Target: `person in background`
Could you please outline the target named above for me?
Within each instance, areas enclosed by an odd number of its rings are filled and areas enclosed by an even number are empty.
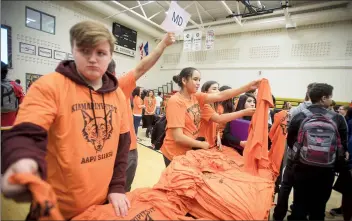
[[[347,123],[347,116],[346,115],[349,107],[347,106],[340,106],[338,110],[338,113],[342,115],[346,120]]]
[[[350,218],[345,218],[345,220],[350,220],[352,215],[352,212],[348,206],[352,205],[352,177],[347,174],[339,174],[339,176],[334,186],[334,190],[338,192],[342,193],[342,202],[340,207],[338,208],[334,208],[330,210],[330,214],[334,216],[341,215],[345,215],[345,214]],[[349,144],[348,142],[349,162],[349,167],[352,172],[352,165],[352,108],[349,108],[346,114],[345,119],[347,120],[348,130],[348,136]],[[352,173],[349,174],[352,175]]]
[[[142,93],[142,89],[141,87],[137,87],[133,90],[132,94],[133,98],[133,118],[135,134],[138,136],[138,128],[140,125],[140,124],[142,117],[142,111],[145,107],[145,106],[141,97]]]
[[[123,75],[118,77],[119,86],[125,95],[126,99],[126,103],[127,107],[130,107],[133,102],[131,98],[133,90],[136,88],[136,82],[145,74],[149,71],[151,67],[155,65],[155,64],[162,54],[166,48],[172,44],[175,40],[175,35],[172,33],[166,33],[161,42],[156,46],[148,56],[144,57],[134,69],[125,74],[124,71]],[[130,193],[131,188],[135,175],[138,164],[137,138],[134,128],[132,108],[127,109],[130,126],[131,141],[130,150],[128,154],[128,160],[126,172],[126,180],[125,191]],[[113,59],[109,65],[108,70],[115,75],[115,71],[116,65]]]
[[[163,100],[163,98],[161,98],[161,94],[163,93],[159,92],[158,93],[156,97],[155,96],[156,102],[156,113],[154,114],[159,115],[161,114],[161,104]]]
[[[218,132],[218,124],[225,124],[233,120],[247,116],[251,116],[255,113],[255,108],[250,108],[246,109],[236,112],[226,113],[222,113],[224,112],[220,102],[209,104],[205,104],[201,110],[201,118],[199,136],[204,138],[209,144],[210,148],[217,146],[219,148],[221,148],[221,135],[219,130]],[[219,93],[219,84],[215,81],[206,81],[201,88],[201,92],[210,94],[215,93]]]
[[[277,204],[274,210],[273,217],[276,220],[283,220],[287,214],[288,206],[288,202],[290,193],[293,186],[293,172],[294,174],[293,165],[294,165],[292,148],[288,146],[286,148],[282,165],[282,177],[280,185],[278,197]],[[296,115],[302,112],[302,110],[308,108],[312,103],[308,94],[315,84],[316,83],[312,83],[307,86],[307,89],[304,102],[299,104],[299,106],[291,108],[288,116],[288,120],[287,125],[289,125],[292,118]],[[291,211],[293,207],[293,204],[290,205]]]
[[[8,72],[8,65],[7,65],[3,62],[1,62],[1,126],[4,127],[12,126],[14,124],[19,107],[19,106],[22,102],[24,97],[24,95],[22,87],[15,82],[10,80],[7,78]]]
[[[15,82],[20,85],[21,83],[22,82],[18,79],[16,79]]]
[[[154,116],[156,108],[156,101],[153,90],[149,90],[148,94],[144,99],[145,112],[143,118],[144,116],[145,120],[143,126],[145,128],[147,128],[146,132],[146,136],[148,139],[151,135]]]
[[[230,122],[227,122],[223,131],[222,142],[223,145],[234,148],[234,149],[242,155],[247,141],[245,140],[241,140],[235,135],[231,134]],[[239,97],[237,106],[235,110],[235,112],[243,111],[247,109],[251,111],[251,110],[255,110],[256,104],[256,98],[251,93],[248,93],[244,94]],[[252,117],[253,116],[245,116],[245,115],[241,118],[244,120],[251,121]]]
[[[289,220],[305,220],[309,215],[309,220],[324,220],[325,214],[326,204],[330,197],[335,175],[336,167],[324,167],[305,164],[300,160],[296,160],[295,163],[293,176],[294,198],[294,203],[292,212],[288,219]],[[310,89],[309,94],[312,104],[306,109],[313,114],[322,114],[324,115],[329,113],[333,114],[331,119],[336,125],[337,130],[339,134],[343,151],[347,151],[347,126],[343,117],[338,114],[334,114],[326,109],[331,105],[333,90],[333,86],[323,83],[317,83]],[[289,148],[293,148],[296,142],[298,142],[298,137],[302,123],[307,117],[305,113],[302,112],[295,115],[291,121],[288,130],[287,143]],[[340,159],[336,156],[337,164]],[[323,158],[319,161],[322,162]]]
[[[174,82],[177,83],[181,90],[172,96],[168,101],[166,111],[167,126],[166,135],[161,148],[164,158],[165,165],[168,166],[175,156],[184,155],[189,150],[196,148],[207,149],[210,147],[208,142],[195,139],[199,137],[199,127],[201,119],[201,115],[200,111],[205,104],[213,103],[229,99],[247,91],[258,88],[260,80],[253,81],[246,85],[238,89],[231,89],[217,93],[208,94],[204,93],[197,93],[200,83],[201,76],[199,71],[192,67],[188,67],[181,70],[180,74],[173,77]]]
[[[329,108],[328,109],[334,112],[334,108],[336,105],[336,103],[333,99],[332,102]]]
[[[102,205],[109,201],[117,216],[125,216],[130,206],[130,202],[125,194],[126,171],[130,140],[129,125],[125,97],[122,91],[118,86],[118,81],[107,69],[111,61],[116,39],[104,24],[93,21],[84,21],[75,24],[69,31],[72,54],[75,60],[62,60],[53,73],[47,74],[41,77],[33,83],[22,103],[13,128],[2,139],[2,193],[7,197],[17,200],[24,200],[31,201],[31,195],[26,186],[9,183],[9,177],[18,173],[29,173],[39,176],[51,185],[57,197],[59,209],[65,220],[69,220],[94,205]],[[27,220],[38,220],[38,210],[32,207]]]
[[[292,106],[291,102],[285,101],[283,105],[283,110],[289,110],[293,107]]]

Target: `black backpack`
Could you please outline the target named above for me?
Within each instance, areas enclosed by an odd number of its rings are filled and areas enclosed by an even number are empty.
[[[155,151],[156,150],[159,150],[161,147],[163,143],[166,133],[166,129],[167,121],[166,116],[163,116],[156,122],[152,130],[151,138],[151,142],[154,146]]]

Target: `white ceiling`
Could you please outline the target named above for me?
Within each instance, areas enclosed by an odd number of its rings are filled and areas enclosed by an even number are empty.
[[[203,23],[211,22],[220,20],[224,20],[229,14],[221,2],[222,1],[176,1],[183,9],[191,4],[193,4],[185,10],[191,14],[191,19],[197,23],[201,24],[199,16],[197,12],[197,6]],[[145,13],[148,18],[159,12],[155,17],[151,18],[151,22],[152,21],[160,25],[165,18],[166,15],[164,11],[168,11],[169,6],[166,1],[139,1],[142,6]],[[292,7],[296,7],[304,5],[310,5],[330,1],[318,1],[314,0],[306,1],[300,0],[292,1],[288,1]],[[261,1],[262,4],[267,8],[265,9],[278,8],[282,5],[280,0],[275,1]],[[129,8],[133,7],[138,6],[138,1],[117,1],[120,3]],[[226,1],[226,3],[231,10],[237,13],[237,1]],[[143,16],[145,16],[139,6],[138,8],[131,9]],[[240,13],[243,13],[245,8],[243,4],[239,2]],[[131,12],[126,11],[127,15],[133,16]],[[250,1],[252,5],[256,5],[256,1]],[[190,22],[188,25],[192,25]]]

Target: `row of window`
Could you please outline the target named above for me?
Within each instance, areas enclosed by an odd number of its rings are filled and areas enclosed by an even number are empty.
[[[26,27],[32,28],[38,30],[48,33],[53,34],[55,34],[55,29],[56,21],[55,16],[53,16],[35,9],[28,7],[26,7],[26,22],[25,20]]]

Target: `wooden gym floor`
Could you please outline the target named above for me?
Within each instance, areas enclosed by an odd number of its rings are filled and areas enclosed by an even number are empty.
[[[143,187],[152,187],[156,183],[157,183],[162,172],[165,167],[163,159],[162,154],[161,154],[142,145],[138,145],[138,165],[136,175],[132,186],[132,190]],[[18,204],[11,200],[6,199],[1,195],[1,220],[24,220],[28,212],[29,204]],[[326,212],[327,210],[326,217],[327,220],[341,220],[343,217],[333,217],[327,212],[334,208],[339,207],[341,202],[341,194],[334,191],[333,192],[327,205]],[[144,144],[146,142],[145,131],[144,129],[139,128],[138,137],[142,139]],[[289,200],[292,202],[292,193]]]

